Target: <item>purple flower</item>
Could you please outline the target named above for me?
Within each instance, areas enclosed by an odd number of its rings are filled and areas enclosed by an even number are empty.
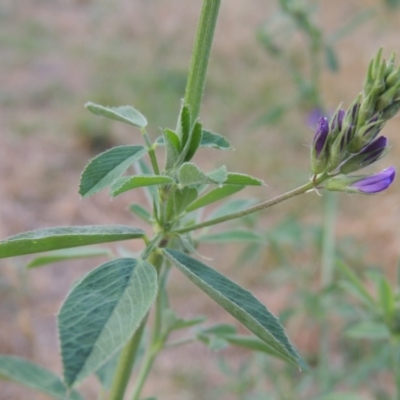
[[[369,176],[363,178],[359,180],[352,183],[350,187],[355,189],[361,193],[366,194],[372,194],[380,192],[386,189],[390,186],[393,181],[395,177],[395,167],[389,167],[379,173]]]
[[[329,131],[329,124],[327,118],[323,117],[321,117],[320,116],[318,125],[313,141],[313,146],[315,150],[316,156],[318,158],[324,147]]]

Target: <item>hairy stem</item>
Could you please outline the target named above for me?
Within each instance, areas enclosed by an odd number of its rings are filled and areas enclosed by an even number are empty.
[[[312,189],[326,177],[321,178],[314,182],[310,182],[295,189],[269,200],[263,202],[244,210],[237,212],[232,213],[224,216],[206,221],[202,223],[196,224],[179,229],[174,230],[174,232],[179,233],[183,233],[214,225],[231,220],[239,218],[257,212],[275,205],[281,202],[296,196],[304,193]]]
[[[192,121],[195,121],[198,117],[205,85],[205,81],[209,58],[216,26],[221,0],[204,0],[200,18],[190,65],[184,99],[184,103],[189,106],[191,113]]]

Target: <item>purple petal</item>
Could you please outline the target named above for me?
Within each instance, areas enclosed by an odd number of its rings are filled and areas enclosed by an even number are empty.
[[[344,120],[345,115],[345,111],[341,109],[336,112],[331,121],[331,130],[334,131],[337,129],[340,132],[342,128],[343,118]]]
[[[386,137],[382,136],[373,141],[362,149],[359,154],[366,155],[368,156],[364,159],[364,162],[369,161],[377,157],[378,155],[378,157],[384,152],[388,145],[388,141]]]
[[[313,145],[315,149],[317,157],[318,157],[322,150],[326,141],[329,131],[329,124],[327,118],[323,117],[320,117],[319,122],[313,141]]]
[[[366,194],[370,194],[377,193],[384,190],[388,188],[393,181],[395,177],[396,172],[394,167],[389,167],[381,172],[362,179],[353,183],[349,186],[353,187]]]

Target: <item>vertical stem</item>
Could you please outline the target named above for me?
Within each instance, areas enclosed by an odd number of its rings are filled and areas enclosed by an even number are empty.
[[[147,322],[147,315],[142,322],[140,326],[127,344],[124,348],[119,359],[116,371],[115,376],[109,395],[109,400],[122,400],[124,396],[125,391],[130,378],[133,365],[137,353],[139,348],[143,332]]]
[[[145,356],[139,375],[137,378],[133,391],[131,399],[134,400],[139,400],[144,385],[157,355],[159,351],[154,349],[150,348]]]
[[[335,252],[335,217],[336,219],[337,198],[336,194],[328,191],[325,198],[325,216],[323,228],[323,235],[321,269],[321,291],[331,284],[333,279],[333,271]],[[329,299],[322,292],[320,299],[321,303],[322,315],[320,321],[321,336],[320,345],[320,358],[319,363],[320,381],[322,390],[325,391],[328,389],[330,372],[329,363],[330,348],[329,344],[330,334],[330,328],[327,316],[328,303]]]
[[[184,103],[189,106],[191,113],[192,121],[195,121],[198,117],[205,85],[206,73],[211,49],[217,20],[221,0],[204,0],[200,18],[190,65],[184,99]]]
[[[141,324],[132,337],[122,350],[118,362],[117,367],[108,400],[122,400],[131,376],[132,368],[135,362],[138,352],[144,329],[147,323],[148,315],[146,315]],[[155,266],[156,269],[160,268],[160,264],[161,260],[154,251],[148,258],[149,263]]]
[[[337,194],[327,191],[325,195],[325,211],[324,213],[325,217],[323,229],[322,258],[321,283],[322,289],[331,284],[332,282],[335,251],[335,228],[336,224]]]

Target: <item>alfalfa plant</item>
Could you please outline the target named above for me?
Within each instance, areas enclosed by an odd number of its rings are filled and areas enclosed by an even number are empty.
[[[305,184],[280,196],[251,206],[245,205],[232,211],[228,205],[220,215],[203,220],[201,210],[208,205],[233,195],[247,186],[263,184],[262,180],[245,174],[229,172],[224,165],[207,173],[191,160],[200,146],[226,150],[231,145],[224,137],[204,129],[198,117],[204,88],[208,61],[221,0],[204,0],[184,97],[175,130],[163,129],[161,137],[151,138],[146,131],[147,119],[131,106],[108,107],[87,102],[86,108],[95,114],[130,125],[141,133],[144,144],[113,147],[92,159],[82,173],[79,192],[85,198],[107,188],[112,198],[139,187],[146,188],[151,200],[150,209],[136,203],[131,206],[132,213],[148,223],[150,233],[130,225],[54,227],[18,234],[0,242],[0,258],[57,250],[33,262],[37,265],[51,260],[79,256],[78,250],[70,250],[80,246],[134,239],[143,241],[143,249],[138,257],[114,258],[92,270],[71,289],[57,317],[63,372],[62,378],[27,360],[11,356],[0,356],[0,376],[46,393],[55,398],[81,399],[77,386],[90,375],[98,374],[107,392],[106,398],[114,400],[126,398],[128,383],[135,378],[131,400],[138,400],[158,354],[170,343],[171,331],[196,327],[191,338],[205,341],[212,336],[220,336],[229,343],[267,353],[301,368],[304,363],[276,317],[251,293],[216,270],[196,258],[196,246],[202,235],[193,236],[196,231],[257,212],[310,191],[329,190],[365,194],[377,193],[389,187],[396,175],[393,166],[376,174],[350,175],[375,162],[387,153],[388,140],[379,134],[388,119],[397,113],[400,103],[400,68],[395,65],[393,56],[386,62],[379,51],[369,67],[363,90],[346,111],[339,107],[330,120],[321,117],[311,147],[311,175]],[[253,335],[239,335],[224,326],[204,327],[204,318],[183,319],[170,308],[167,281],[172,268],[176,268],[187,278],[249,330]],[[226,238],[245,239],[257,237],[257,232],[229,229],[221,234]],[[139,350],[144,332],[150,332],[143,357]],[[160,165],[156,150],[159,146],[165,150],[164,165]],[[140,172],[135,175],[123,175],[134,162]]]

